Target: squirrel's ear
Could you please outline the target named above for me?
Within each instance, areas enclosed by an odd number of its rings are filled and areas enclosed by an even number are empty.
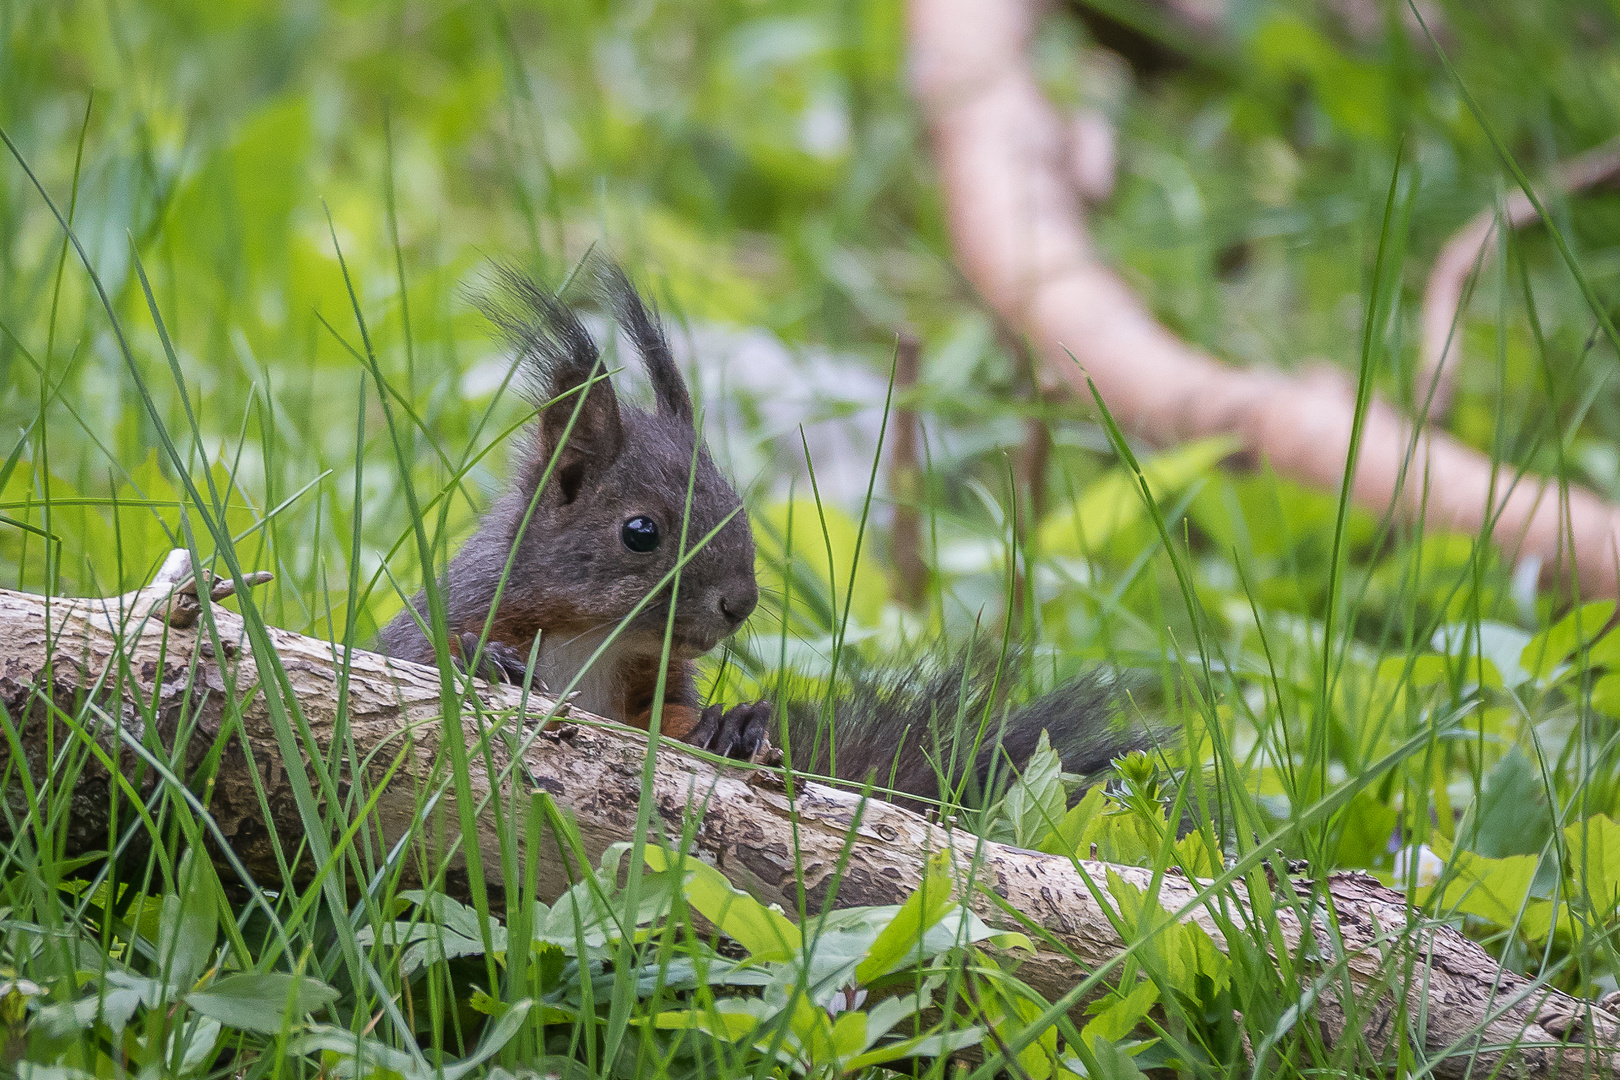
[[[600,279],[611,300],[617,320],[641,356],[650,378],[659,411],[689,425],[693,424],[693,409],[688,390],[655,314],[649,312],[623,270],[616,264],[606,263],[600,272]]]
[[[616,394],[593,347],[591,365],[554,370],[550,405],[540,415],[538,444],[543,454],[535,464],[535,480],[543,475],[546,464],[556,457],[551,482],[564,504],[573,502],[592,473],[604,470],[616,459],[623,445],[623,436]],[[594,376],[597,380],[585,390],[582,404],[577,392],[557,400],[562,395],[589,382]]]
[[[557,460],[549,483],[565,504],[573,501],[593,471],[603,470],[616,459],[624,443],[617,398],[593,339],[572,309],[518,270],[499,268],[500,296],[485,298],[480,304],[516,347],[528,381],[529,397],[544,408],[539,421],[535,460],[530,464],[530,477],[537,482],[554,456]]]

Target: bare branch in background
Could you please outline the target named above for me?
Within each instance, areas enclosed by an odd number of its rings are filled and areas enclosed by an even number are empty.
[[[893,564],[901,603],[913,610],[920,610],[926,595],[928,569],[923,557],[923,543],[919,507],[922,495],[923,472],[918,459],[918,419],[912,401],[920,376],[920,341],[911,331],[902,331],[897,340],[895,391],[900,404],[894,411],[894,434],[891,446],[889,489],[895,505],[891,534]]]
[[[1062,123],[1037,86],[1027,59],[1036,8],[1023,0],[911,0],[908,20],[914,89],[929,127],[957,258],[966,277],[1003,317],[1029,339],[1045,366],[1089,402],[1088,374],[1117,418],[1133,434],[1161,446],[1219,434],[1235,434],[1282,475],[1319,489],[1338,491],[1351,442],[1355,390],[1336,369],[1294,374],[1231,366],[1186,343],[1158,322],[1131,289],[1099,259],[1087,232]],[[1404,520],[1476,534],[1493,524],[1492,537],[1511,559],[1534,558],[1549,582],[1569,582],[1575,570],[1584,595],[1620,595],[1620,510],[1584,488],[1569,487],[1566,502],[1555,481],[1529,475],[1520,480],[1444,432],[1415,432],[1412,423],[1388,403],[1375,398],[1367,415],[1351,496],[1356,503],[1379,513],[1393,506]]]
[[[1464,303],[1469,281],[1474,277],[1494,236],[1499,219],[1515,230],[1537,220],[1535,208],[1522,190],[1514,190],[1499,207],[1484,208],[1446,241],[1431,270],[1423,297],[1421,352],[1414,385],[1416,399],[1420,404],[1433,389],[1429,415],[1439,419],[1448,414],[1455,388],[1456,363],[1461,352],[1459,312]],[[1552,198],[1571,195],[1620,179],[1620,139],[1614,139],[1557,166],[1536,196],[1545,207]]]

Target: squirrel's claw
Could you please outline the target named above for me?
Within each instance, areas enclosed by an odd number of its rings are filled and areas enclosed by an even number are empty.
[[[687,742],[723,757],[747,761],[755,761],[768,746],[767,740],[773,708],[769,702],[759,702],[738,705],[727,709],[719,705],[712,705],[703,709],[699,721],[687,738]]]
[[[495,640],[485,642],[476,674],[487,681],[522,685],[527,674],[527,658],[510,646]],[[464,633],[459,637],[460,653],[457,666],[464,669],[468,658],[476,654],[478,649],[478,634]],[[544,686],[536,682],[535,687],[544,691]]]

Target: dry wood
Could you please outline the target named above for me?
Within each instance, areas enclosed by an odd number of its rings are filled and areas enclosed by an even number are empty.
[[[228,716],[240,716],[208,792],[210,817],[252,877],[281,887],[271,836],[292,847],[304,831],[288,785],[289,771],[308,767],[283,761],[240,616],[214,609],[215,636],[183,611],[170,626],[175,572],[151,588],[110,600],[60,600],[0,589],[0,693],[36,784],[53,775],[47,750],[93,738],[107,757],[90,761],[73,779],[74,814],[63,838],[71,851],[105,850],[114,777],[100,762],[109,760],[145,796],[160,782],[128,745],[132,739],[159,753],[171,752],[183,718],[195,727],[174,771],[191,776]],[[824,903],[852,826],[855,834],[835,897],[838,905],[897,904],[919,883],[928,852],[950,851],[972,905],[996,925],[1018,927],[1001,905],[1021,913],[1080,960],[1046,948],[1025,962],[1019,974],[1051,999],[1066,993],[1091,969],[1115,959],[1123,945],[1086,880],[1105,893],[1108,873],[1143,889],[1151,881],[1147,870],[1038,854],[953,832],[906,810],[815,784],[800,784],[792,801],[775,772],[718,766],[667,743],[658,752],[654,791],[658,822],[672,834],[695,817],[695,853],[762,899],[796,912],[801,884],[812,913]],[[1284,947],[1318,993],[1313,1016],[1329,1046],[1354,1037],[1364,1064],[1389,1060],[1398,1041],[1409,1040],[1439,1060],[1439,1077],[1488,1076],[1499,1066],[1530,1077],[1620,1077],[1620,1019],[1497,967],[1480,947],[1448,928],[1414,922],[1403,897],[1361,874],[1341,874],[1326,885],[1337,918],[1331,928],[1320,907],[1301,922],[1311,889],[1303,884],[1269,890]],[[348,756],[339,786],[368,795],[391,759],[404,761],[367,823],[373,837],[389,845],[415,827],[422,794],[444,780],[437,671],[358,650],[350,657]],[[528,740],[518,748],[528,778],[574,815],[591,856],[629,837],[636,815],[646,743],[643,734],[582,716],[568,736],[537,731],[543,711],[521,716],[515,688],[479,684],[484,705],[504,712],[503,731]],[[338,704],[335,649],[321,640],[272,629],[268,633],[319,755],[328,751]],[[1249,925],[1249,894],[1241,884],[1204,899],[1196,882],[1173,876],[1161,883],[1161,904],[1202,925],[1223,948],[1221,925]],[[474,798],[509,789],[510,745],[496,736],[488,757],[469,739]],[[59,720],[49,738],[45,690],[71,716],[76,694],[93,693],[109,723],[77,738]],[[542,866],[542,895],[550,898],[566,884],[561,865]],[[487,866],[499,865],[486,809],[478,839]],[[1345,1032],[1345,995],[1352,995],[1361,1030]],[[27,817],[13,781],[7,795],[16,821]],[[466,881],[451,876],[451,888],[465,896]]]
[[[1088,374],[1126,430],[1159,446],[1220,434],[1233,434],[1283,475],[1317,488],[1338,492],[1351,442],[1354,390],[1341,371],[1321,368],[1301,375],[1231,367],[1183,341],[1155,320],[1132,290],[1099,259],[1087,231],[1062,123],[1034,80],[1027,56],[1036,5],[1028,0],[912,0],[908,12],[914,87],[930,130],[953,241],[963,273],[998,312],[1029,339],[1050,370],[1089,402]],[[1509,557],[1534,559],[1549,582],[1571,579],[1570,550],[1582,594],[1620,596],[1620,509],[1576,485],[1567,490],[1567,513],[1557,484],[1542,477],[1517,478],[1443,432],[1415,431],[1401,412],[1375,397],[1366,418],[1351,498],[1380,514],[1392,506],[1405,519],[1480,536],[1487,528]]]
[[[1482,209],[1446,241],[1431,270],[1423,293],[1421,351],[1415,382],[1417,401],[1430,397],[1429,414],[1437,418],[1447,415],[1454,390],[1456,364],[1462,348],[1458,340],[1459,314],[1468,284],[1474,276],[1501,220],[1514,230],[1539,219],[1534,205],[1522,190],[1515,190],[1503,200],[1502,206]],[[1615,139],[1558,165],[1536,197],[1545,208],[1554,195],[1566,197],[1620,178],[1620,139]]]

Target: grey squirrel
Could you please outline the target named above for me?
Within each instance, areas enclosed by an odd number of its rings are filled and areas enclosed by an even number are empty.
[[[1000,688],[1013,683],[1005,671],[999,680],[977,659],[856,675],[853,694],[833,704],[831,741],[824,730],[828,710],[807,706],[783,710],[779,732],[771,703],[703,706],[695,680],[695,661],[742,625],[758,604],[753,537],[739,496],[714,463],[696,431],[692,402],[656,315],[649,312],[622,271],[609,264],[598,275],[600,290],[649,375],[657,407],[651,412],[618,399],[594,340],[571,305],[516,270],[498,270],[499,288],[481,304],[514,349],[540,415],[511,482],[449,564],[443,585],[450,649],[458,665],[472,659],[514,541],[518,548],[479,666],[480,674],[521,683],[534,640],[539,635],[534,681],[559,691],[578,676],[579,707],[645,730],[650,723],[669,615],[670,587],[660,587],[686,548],[678,586],[660,732],[725,757],[754,761],[777,735],[792,750],[795,768],[859,782],[869,780],[903,798],[935,800],[962,781],[979,793],[1027,761],[1044,729],[1069,772],[1092,776],[1142,740],[1111,728],[1104,685],[1096,675],[1079,678],[1020,708],[1007,710]],[[380,633],[380,648],[394,657],[432,664],[435,649],[425,633],[426,595],[421,594]],[[588,670],[579,672],[620,624],[623,628]],[[557,457],[538,499],[535,491]]]

